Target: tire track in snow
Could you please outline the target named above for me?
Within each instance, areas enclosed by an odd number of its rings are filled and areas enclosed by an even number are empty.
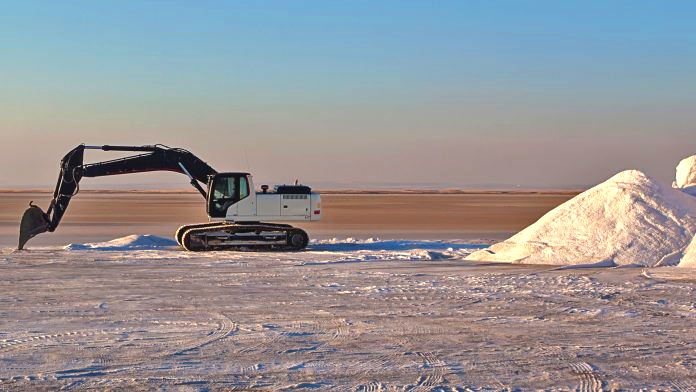
[[[400,368],[406,368],[412,365],[412,360],[408,365],[404,363],[404,353],[403,348],[409,344],[409,340],[405,335],[411,332],[408,330],[401,330],[400,332],[393,335],[388,348],[386,347],[376,352],[372,352],[366,360],[358,361],[350,365],[353,375],[355,373],[352,390],[369,391],[374,391],[393,390],[382,383],[375,380],[375,377],[380,373],[384,374],[385,370],[389,369],[393,371]],[[358,322],[359,326],[355,330],[359,331],[359,334],[365,334],[369,336],[384,336],[387,331],[381,328],[375,329],[370,329],[368,324]],[[376,345],[373,349],[377,349]]]
[[[212,315],[218,320],[218,327],[208,336],[202,339],[195,341],[192,343],[187,344],[185,348],[177,350],[168,355],[180,355],[190,351],[202,348],[205,346],[212,344],[226,337],[239,330],[238,325],[226,316],[220,313]]]
[[[17,350],[25,348],[25,346],[34,347],[43,345],[51,341],[57,341],[66,340],[75,341],[80,338],[86,338],[99,335],[118,334],[132,330],[132,328],[117,328],[113,329],[104,329],[96,330],[92,329],[71,331],[53,334],[34,335],[22,338],[18,338],[0,339],[0,356],[3,352],[8,351]]]
[[[598,392],[603,390],[603,383],[598,374],[593,366],[586,362],[576,362],[570,364],[571,368],[575,374],[580,377],[580,383],[576,390],[583,392]]]
[[[149,336],[142,338],[132,339],[129,334],[143,332],[143,323],[163,328],[174,326],[205,326],[212,323],[172,320],[154,320],[132,319],[125,322],[138,322],[135,326],[71,331],[52,334],[33,335],[28,337],[0,339],[0,357],[4,356],[19,350],[35,350],[55,342],[69,350],[83,350],[82,356],[86,365],[80,368],[66,369],[57,363],[50,367],[43,370],[41,374],[29,374],[15,375],[1,379],[5,381],[26,379],[31,380],[37,380],[84,379],[114,374],[123,371],[132,371],[137,368],[149,366],[151,362],[160,358],[175,355],[180,355],[206,346],[222,339],[238,330],[237,324],[222,314],[212,314],[216,327],[213,331],[209,331],[203,338],[189,338],[179,341],[168,336],[165,342],[152,342],[148,343],[148,348],[164,347],[144,355],[140,360],[133,363],[114,363],[113,358],[100,351],[108,348],[118,349],[118,343],[151,340]],[[159,331],[145,327],[145,334],[159,333]],[[180,344],[176,349],[167,349],[167,345]],[[182,334],[182,331],[164,331],[164,333],[171,333]],[[87,354],[94,352],[94,355]]]
[[[368,383],[359,385],[352,389],[356,392],[382,392],[386,390],[386,389],[385,385],[379,382],[370,382]]]
[[[275,352],[274,344],[278,342],[283,336],[280,332],[272,331],[264,333],[247,335],[244,340],[250,340],[257,339],[257,342],[249,346],[245,347],[238,351],[239,354],[244,354],[246,355],[254,353],[260,354],[272,352]],[[257,338],[253,337],[256,335],[260,336]]]
[[[683,392],[692,391],[696,391],[696,381],[686,380],[676,380],[671,382],[671,384],[677,392],[678,391],[685,391]]]
[[[390,365],[393,359],[393,355],[386,353],[383,354],[373,355],[365,361],[353,362],[350,367],[354,385],[351,389],[356,390],[360,388],[369,388],[366,390],[375,390],[370,388],[375,388],[378,384],[382,385],[374,380],[374,373],[390,367]]]
[[[349,338],[349,336],[355,332],[357,332],[350,328],[353,324],[349,323],[346,319],[339,319],[337,326],[333,327],[334,331],[331,336],[327,344],[338,344],[343,341]]]
[[[445,383],[444,373],[444,369],[446,365],[438,356],[431,352],[414,352],[422,359],[423,363],[421,369],[427,369],[427,371],[421,373],[414,385],[406,389],[410,391],[428,391],[435,387]]]

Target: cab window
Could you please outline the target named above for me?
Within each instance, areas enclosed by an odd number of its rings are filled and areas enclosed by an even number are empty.
[[[233,177],[226,177],[228,178],[223,177],[218,179],[215,185],[213,198],[218,199],[229,199],[234,198],[235,192],[235,183]]]
[[[245,198],[249,195],[249,189],[246,177],[241,177],[240,180],[239,191],[240,189],[240,197],[239,199],[241,200]]]

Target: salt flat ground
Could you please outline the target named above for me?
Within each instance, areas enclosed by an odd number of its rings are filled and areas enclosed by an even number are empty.
[[[83,192],[74,199],[59,230],[30,240],[28,252],[11,252],[16,243],[17,222],[30,199],[45,208],[48,194],[0,192],[0,389],[148,389],[199,390],[234,389],[282,390],[486,390],[543,388],[587,391],[611,388],[673,390],[696,390],[696,273],[681,268],[560,270],[553,267],[471,263],[460,259],[482,244],[515,233],[573,195],[561,194],[383,195],[326,195],[323,222],[306,226],[315,241],[306,252],[284,254],[232,252],[204,254],[173,250],[63,250],[61,246],[72,242],[103,241],[130,234],[171,235],[179,224],[206,220],[200,197],[192,194],[95,194]],[[348,236],[359,238],[382,237],[375,241],[345,241]]]
[[[398,241],[355,243],[333,241],[314,243],[308,252],[282,254],[231,252],[196,254],[177,250],[125,251],[116,252],[36,248],[21,253],[2,249],[0,261],[0,389],[141,389],[164,388],[189,390],[242,389],[277,390],[287,389],[376,391],[381,390],[552,389],[589,391],[612,388],[674,390],[696,390],[696,278],[692,271],[675,268],[576,269],[563,271],[553,267],[471,263],[460,259],[474,247],[465,244]]]

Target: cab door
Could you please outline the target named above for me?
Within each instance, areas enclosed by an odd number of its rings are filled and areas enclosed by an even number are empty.
[[[253,183],[251,180],[250,176],[240,176],[238,185],[239,193],[239,201],[236,205],[237,207],[236,211],[232,211],[239,217],[254,217],[257,215],[256,206],[256,197],[253,187]],[[227,216],[230,216],[229,210]]]
[[[223,174],[218,174],[211,177],[209,181],[207,211],[209,217],[214,218],[223,218],[226,216],[228,208],[236,202],[238,192],[237,191],[237,180],[236,176]]]

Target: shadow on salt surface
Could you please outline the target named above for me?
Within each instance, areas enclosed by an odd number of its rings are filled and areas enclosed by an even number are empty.
[[[488,245],[469,244],[457,242],[404,240],[382,240],[376,239],[358,240],[351,238],[340,240],[335,239],[320,241],[312,241],[306,250],[310,253],[331,256],[339,256],[338,258],[320,261],[313,260],[302,263],[306,265],[336,263],[345,263],[375,261],[392,261],[396,260],[409,261],[418,261],[460,259],[465,257],[475,250],[486,248]]]
[[[306,250],[311,251],[338,252],[365,251],[399,251],[422,250],[466,250],[483,249],[489,247],[489,245],[483,245],[441,241],[394,240],[382,240],[370,238],[365,240],[358,240],[351,238],[341,240],[335,239],[318,241],[313,239]]]

